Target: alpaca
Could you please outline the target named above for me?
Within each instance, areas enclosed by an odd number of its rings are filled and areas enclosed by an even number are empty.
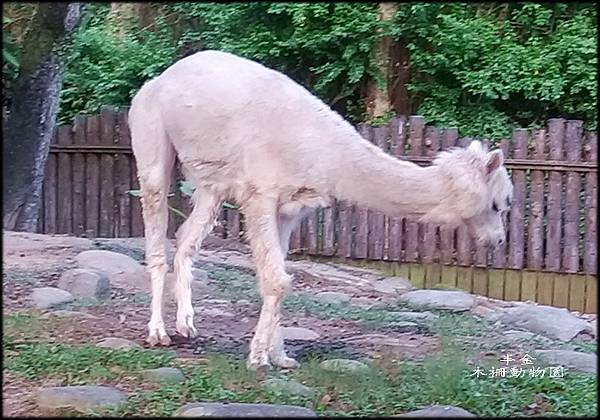
[[[170,345],[162,317],[163,286],[168,269],[165,245],[167,225],[167,194],[175,156],[179,157],[185,177],[196,186],[193,211],[177,232],[177,248],[174,264],[177,311],[176,330],[185,337],[195,337],[190,285],[193,253],[212,229],[224,199],[237,203],[247,220],[247,235],[255,265],[262,305],[247,363],[252,370],[273,365],[288,368],[297,366],[297,362],[286,355],[279,326],[282,300],[291,288],[292,280],[284,268],[291,231],[302,218],[318,206],[327,206],[335,198],[383,212],[391,216],[402,216],[421,221],[453,225],[466,224],[482,245],[501,242],[505,237],[503,216],[510,204],[512,185],[503,164],[501,150],[487,152],[477,140],[465,149],[459,148],[441,153],[430,167],[422,167],[390,156],[363,138],[352,126],[315,96],[283,74],[252,61],[223,52],[203,51],[182,59],[142,87],[133,99],[129,114],[129,122],[141,191],[145,232],[147,269],[151,278],[152,299],[148,341],[151,345]]]

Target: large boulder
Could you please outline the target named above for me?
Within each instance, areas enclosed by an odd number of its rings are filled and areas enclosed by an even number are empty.
[[[422,409],[407,413],[396,416],[397,417],[427,417],[425,418],[434,417],[476,417],[475,415],[459,407],[448,405],[433,405]]]
[[[503,324],[523,329],[551,338],[557,339],[565,342],[571,340],[580,333],[584,331],[591,331],[588,322],[574,315],[564,308],[558,308],[544,305],[524,304],[513,308],[506,308],[499,320]]]
[[[459,291],[433,290],[425,290],[421,289],[407,292],[403,294],[399,297],[400,302],[406,303],[414,306],[425,307],[433,309],[439,309],[457,311],[463,311],[470,310],[475,303],[475,299],[473,295],[465,292]]]
[[[535,353],[548,365],[555,367],[561,366],[572,370],[589,374],[596,375],[598,362],[596,354],[567,350],[535,350]]]

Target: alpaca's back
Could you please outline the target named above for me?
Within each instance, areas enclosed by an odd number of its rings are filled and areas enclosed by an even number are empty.
[[[180,60],[155,79],[143,86],[132,102],[131,118],[136,119],[135,113],[146,114],[144,119],[158,120],[192,180],[197,183],[217,184],[226,182],[250,183],[263,189],[276,185],[281,188],[309,185],[313,181],[327,179],[325,172],[339,158],[332,143],[340,140],[339,131],[355,132],[350,125],[309,92],[286,76],[254,62],[226,53],[214,51],[204,51]],[[133,139],[138,148],[144,148],[145,138]]]

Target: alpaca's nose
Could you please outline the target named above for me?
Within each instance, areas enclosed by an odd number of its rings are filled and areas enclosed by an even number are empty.
[[[504,239],[503,238],[499,238],[497,242],[497,246],[499,246],[503,244],[504,243]]]

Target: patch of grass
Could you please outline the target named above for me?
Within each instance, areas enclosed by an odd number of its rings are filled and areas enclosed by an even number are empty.
[[[204,267],[211,282],[215,283],[217,290],[217,298],[238,300],[245,299],[254,302],[260,302],[260,297],[254,276],[248,273],[232,268],[226,268],[215,266]]]
[[[39,338],[40,334],[48,329],[48,325],[51,321],[48,319],[41,317],[39,313],[27,312],[18,312],[10,314],[4,314],[3,321],[3,335],[4,341],[9,340],[29,340]]]
[[[167,351],[135,349],[127,350],[114,350],[101,348],[94,346],[71,346],[62,344],[42,343],[20,344],[5,340],[3,344],[5,352],[4,369],[22,377],[32,379],[41,379],[45,378],[62,379],[71,384],[84,384],[100,380],[113,379],[126,371],[130,372],[142,369],[161,367],[167,365],[174,357],[172,353]]]

